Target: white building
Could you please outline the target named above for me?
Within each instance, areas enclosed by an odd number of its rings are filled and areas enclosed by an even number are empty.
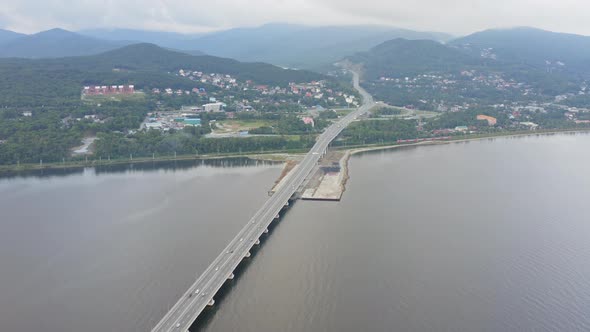
[[[211,103],[207,104],[204,104],[202,107],[205,112],[219,112],[223,111],[223,107],[225,107],[225,104],[221,103]]]
[[[163,124],[160,122],[147,122],[149,123],[145,123],[146,130],[147,129],[155,129],[159,130],[163,128]]]

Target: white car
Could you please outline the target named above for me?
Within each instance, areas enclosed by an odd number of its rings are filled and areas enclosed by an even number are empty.
[[[199,294],[200,290],[201,289],[196,289],[195,294]]]
[[[180,323],[177,323],[176,326],[176,328],[179,328],[180,327]]]

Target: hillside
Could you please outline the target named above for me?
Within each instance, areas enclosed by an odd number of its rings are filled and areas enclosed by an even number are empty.
[[[130,41],[134,43],[150,43],[158,45],[162,47],[183,50],[197,49],[194,40],[203,34],[186,34],[171,32],[145,30],[127,29],[120,29],[114,28],[112,29],[89,29],[77,31],[79,34],[99,39],[111,41]]]
[[[490,105],[530,100],[534,98],[541,100],[552,100],[558,95],[577,92],[582,88],[583,81],[578,73],[573,74],[563,71],[554,71],[525,62],[499,60],[489,57],[485,57],[452,45],[445,45],[433,41],[396,39],[377,46],[368,51],[346,58],[351,62],[361,64],[364,70],[363,84],[376,98],[398,106],[409,105],[435,111],[439,105],[437,101],[444,100],[455,105],[465,105],[482,104]]]
[[[489,30],[480,32],[461,38],[453,40],[450,44],[466,51],[476,56],[482,56],[496,59],[503,62],[512,63],[520,63],[555,71],[565,71],[572,73],[579,71],[590,73],[590,37],[586,36],[553,32],[531,28],[521,27],[521,28]]]
[[[39,58],[53,58],[71,56],[78,56],[96,54],[117,48],[129,43],[122,42],[112,42],[84,36],[68,31],[60,29],[53,29],[30,35],[22,35],[17,38],[10,39],[4,42],[0,43],[0,57]]]
[[[152,44],[135,44],[97,55],[52,59],[0,59],[0,90],[4,92],[0,96],[0,105],[14,105],[27,106],[52,105],[79,100],[80,89],[83,85],[100,84],[135,84],[138,88],[165,87],[189,89],[196,85],[193,81],[169,73],[181,69],[196,70],[211,73],[230,74],[242,80],[252,80],[261,84],[270,84],[285,85],[291,82],[305,82],[322,79],[322,75],[305,71],[286,70],[265,63],[242,63],[234,60],[207,56],[194,56],[164,49]]]
[[[412,76],[425,73],[455,71],[461,69],[465,69],[471,66],[477,66],[482,65],[483,61],[460,51],[437,42],[428,40],[417,40],[395,39],[381,44],[373,48],[367,52],[359,53],[354,56],[347,58],[354,63],[363,63],[365,71],[365,79],[370,80],[378,79],[383,76],[388,77],[395,77]]]
[[[0,44],[8,42],[18,38],[26,35],[18,33],[12,31],[1,29],[0,30]]]
[[[91,57],[80,59],[72,59],[72,63],[84,66],[93,64],[103,70],[111,70],[115,68],[137,71],[168,71],[173,72],[183,68],[205,72],[229,74],[244,80],[251,80],[265,84],[286,84],[290,82],[305,82],[322,79],[323,76],[309,71],[287,70],[265,63],[244,63],[236,60],[205,55],[195,56],[179,52],[164,49],[152,44],[143,44],[132,45]]]

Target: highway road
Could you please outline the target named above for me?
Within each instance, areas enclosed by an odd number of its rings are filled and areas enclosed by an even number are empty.
[[[358,117],[371,109],[375,104],[371,95],[360,87],[358,73],[353,73],[355,87],[363,97],[363,104],[355,111],[348,114],[326,129],[318,138],[315,144],[298,166],[291,171],[292,175],[286,178],[284,183],[262,206],[216,258],[153,329],[152,332],[176,331],[187,331],[206,306],[213,301],[214,296],[227,280],[233,277],[233,272],[242,260],[250,255],[251,248],[259,243],[259,239],[275,219],[311,173],[330,144],[340,133],[344,129]]]

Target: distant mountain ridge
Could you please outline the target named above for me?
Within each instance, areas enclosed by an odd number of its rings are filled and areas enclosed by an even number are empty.
[[[19,33],[8,30],[0,29],[0,44],[25,36],[24,34]]]
[[[234,29],[206,35],[197,40],[199,49],[209,54],[234,58],[246,61],[262,61],[288,67],[301,68],[315,68],[332,63],[347,55],[366,50],[387,40],[402,37],[409,39],[432,39],[436,40],[450,38],[450,36],[436,33],[422,32],[379,26],[337,26],[311,27],[298,25],[270,24],[255,28]]]
[[[172,32],[154,31],[130,29],[123,29],[114,28],[110,29],[89,29],[77,31],[79,34],[99,39],[110,41],[121,41],[137,43],[151,43],[166,48],[181,50],[196,50],[197,48],[194,43],[195,39],[199,38],[202,34],[185,34]]]
[[[132,40],[153,43],[166,47],[182,50],[199,50],[212,55],[237,59],[241,61],[254,62],[265,62],[286,67],[315,69],[327,65],[346,56],[360,51],[364,51],[387,40],[400,37],[412,39],[450,40],[451,36],[443,33],[423,32],[380,26],[332,26],[318,27],[290,24],[268,24],[262,26],[250,28],[237,28],[205,34],[181,34],[120,29],[111,30],[107,29],[84,30],[79,33],[97,38],[112,40]]]
[[[56,28],[30,35],[22,35],[16,38],[11,39],[0,44],[0,57],[35,58],[53,58],[71,56],[79,56],[95,54],[112,50],[129,44],[125,42],[116,42],[106,41],[82,35],[65,30]]]
[[[30,35],[17,34],[10,32],[0,33],[0,57],[37,58],[50,58],[91,55],[100,53],[136,43],[148,43],[194,55],[207,54],[250,62],[265,62],[289,68],[300,68],[317,69],[324,68],[347,55],[366,50],[392,38],[447,40],[452,37],[446,34],[429,32],[423,32],[380,26],[327,26],[319,27],[289,24],[269,24],[251,28],[237,28],[205,34],[185,34],[169,32],[135,30],[131,29],[92,29],[72,32],[61,29],[54,29]]]

